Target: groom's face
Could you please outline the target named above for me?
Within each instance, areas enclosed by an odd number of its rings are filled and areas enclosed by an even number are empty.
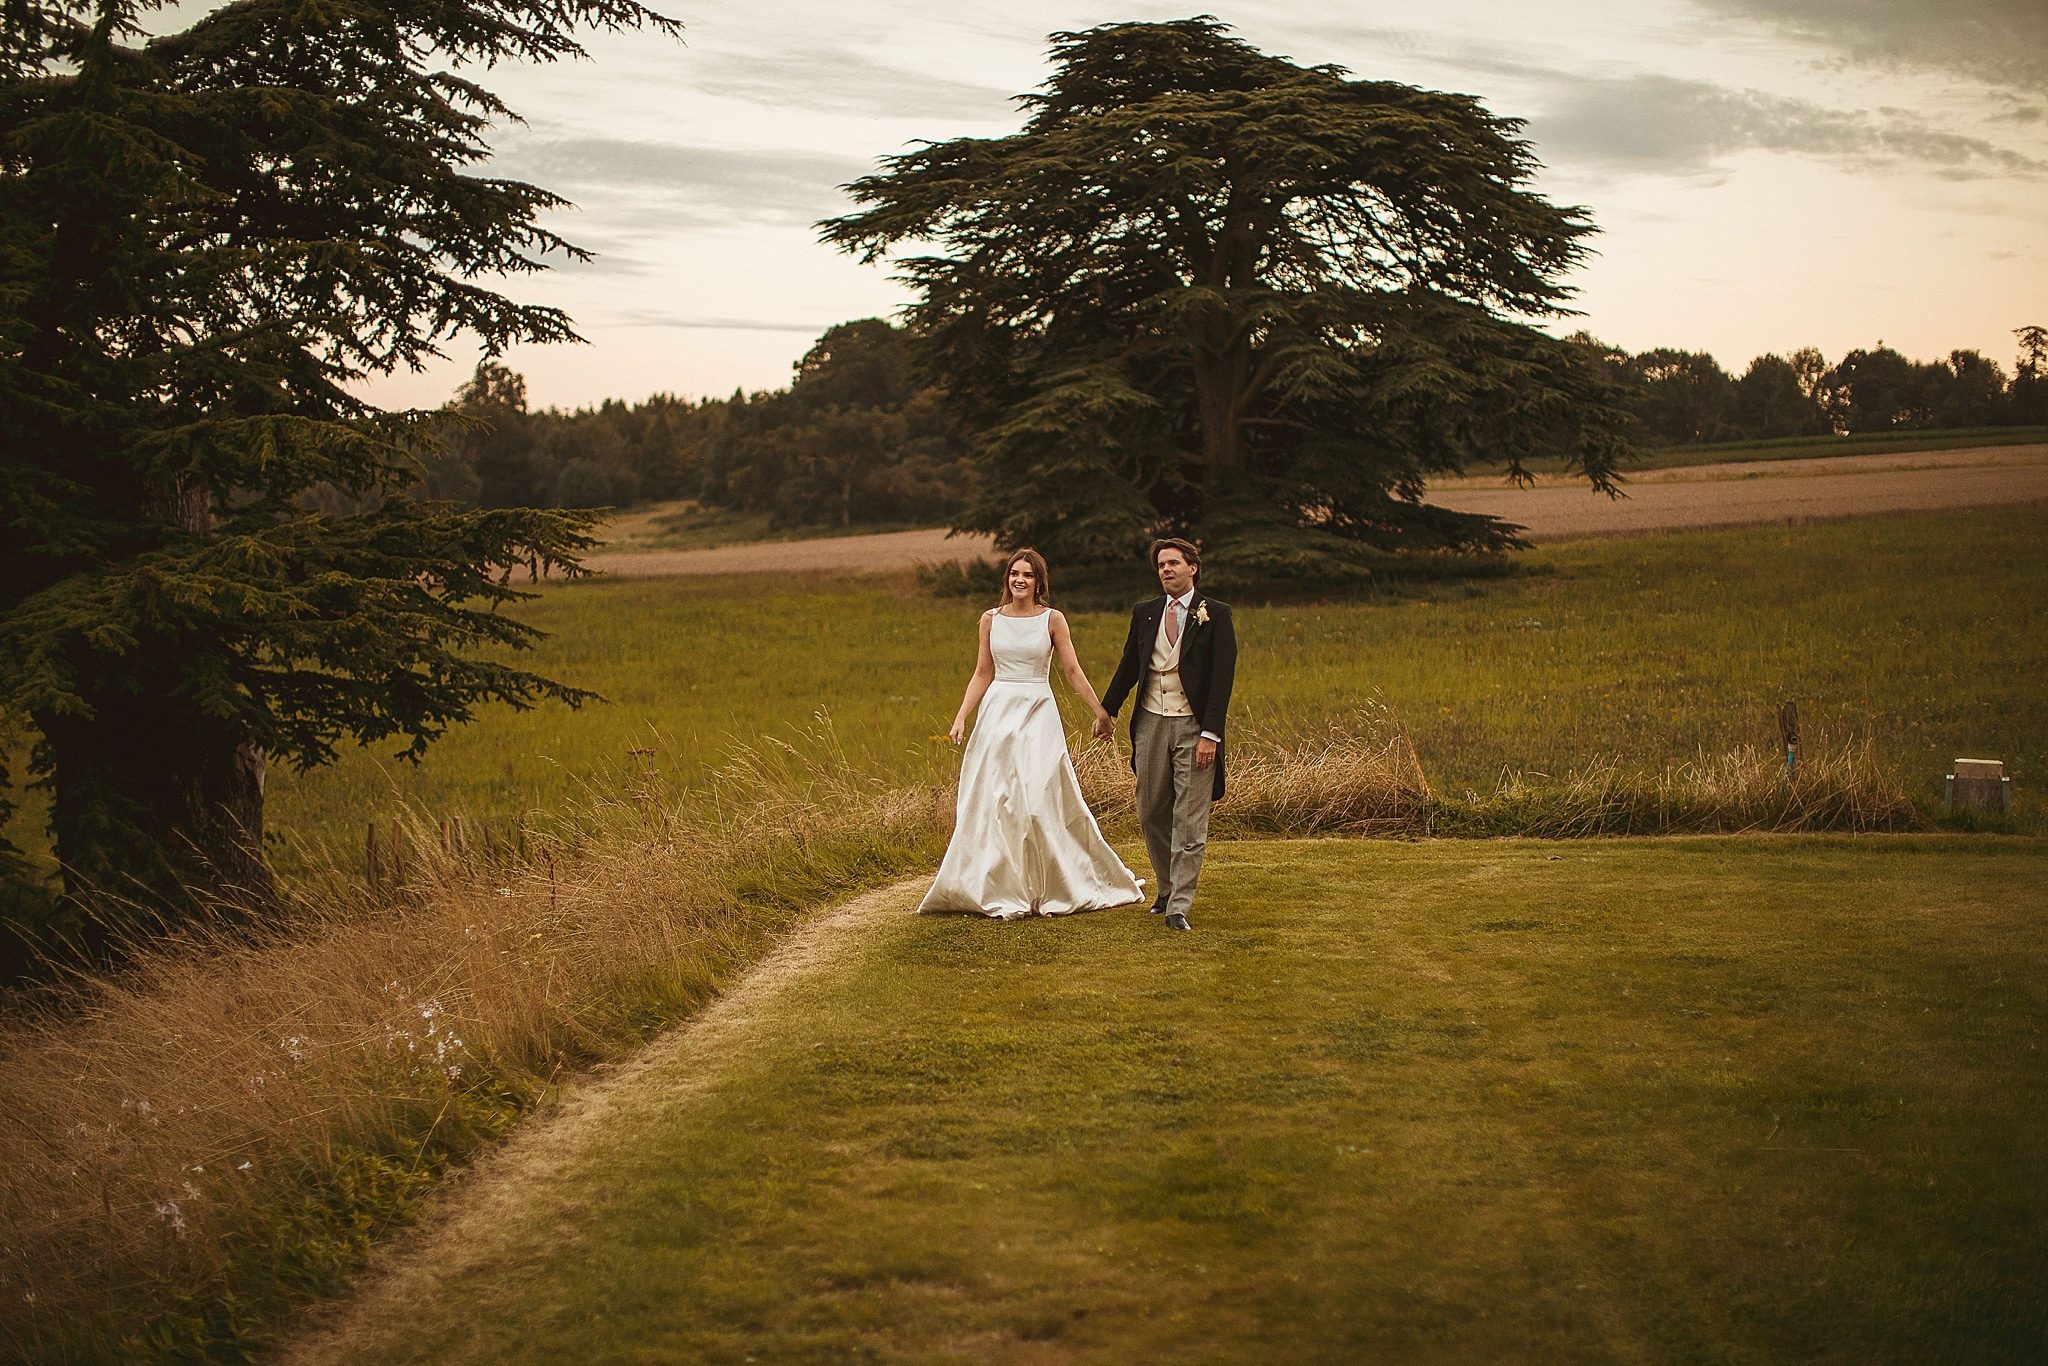
[[[1194,571],[1181,551],[1172,547],[1161,549],[1154,564],[1162,587],[1168,597],[1177,597],[1186,592],[1193,582]]]

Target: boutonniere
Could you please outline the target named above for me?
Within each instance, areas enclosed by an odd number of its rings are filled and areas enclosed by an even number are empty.
[[[1199,624],[1206,626],[1210,619],[1208,606],[1205,600],[1197,604],[1193,619]]]

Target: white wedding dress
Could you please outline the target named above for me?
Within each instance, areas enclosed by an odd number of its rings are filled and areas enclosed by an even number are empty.
[[[954,830],[943,861],[918,911],[976,913],[1000,919],[1062,914],[1129,905],[1144,900],[1143,884],[1109,847],[1082,796],[1048,675],[1052,648],[1049,609],[1029,618],[993,614],[989,638],[996,674],[984,696],[962,759]]]

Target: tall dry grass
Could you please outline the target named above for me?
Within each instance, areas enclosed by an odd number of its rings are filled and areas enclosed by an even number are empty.
[[[201,934],[174,950],[143,953],[121,977],[79,984],[62,1006],[28,1013],[0,1041],[0,1349],[27,1359],[123,1358],[151,1354],[237,1357],[256,1349],[290,1302],[339,1287],[381,1225],[404,1217],[438,1172],[503,1131],[564,1070],[624,1052],[647,1033],[694,1010],[806,907],[933,862],[949,823],[937,788],[889,789],[857,775],[827,738],[801,746],[768,743],[746,753],[685,801],[649,770],[529,841],[525,856],[485,864],[444,849],[422,821],[410,830],[404,885],[375,898],[336,879],[298,905],[289,926],[253,940]]]
[[[511,1126],[561,1072],[615,1055],[700,1006],[807,908],[934,863],[950,828],[951,789],[943,780],[891,786],[859,773],[826,729],[795,744],[767,741],[743,752],[696,793],[672,792],[644,754],[612,790],[592,794],[518,854],[480,860],[443,847],[423,821],[412,828],[403,884],[374,897],[336,871],[309,884],[290,923],[254,940],[218,936],[142,954],[121,977],[79,984],[61,1006],[27,1012],[0,1036],[0,1344],[26,1359],[64,1360],[162,1354],[232,1358],[258,1351],[290,1304],[340,1288],[382,1226],[406,1217],[440,1172]],[[1605,759],[1559,779],[1509,774],[1494,793],[1448,798],[1434,791],[1397,717],[1376,707],[1314,735],[1234,740],[1218,834],[1601,835],[1699,830],[1870,830],[1914,827],[1920,818],[1865,744],[1815,748],[1789,784],[1775,756],[1742,750],[1648,772]],[[1108,829],[1134,834],[1127,751],[1098,745],[1077,751],[1082,784]]]
[[[1873,832],[1924,829],[1928,824],[1902,785],[1880,765],[1874,744],[1867,739],[1818,740],[1804,748],[1796,767],[1788,773],[1782,753],[1746,746],[1653,769],[1633,768],[1618,756],[1603,756],[1558,777],[1506,772],[1494,792],[1443,804],[1434,814],[1433,832],[1453,836],[1522,836],[1549,838],[1690,833],[1793,832]]]
[[[1253,734],[1233,743],[1228,763],[1226,800],[1214,808],[1211,828],[1220,835],[1342,835],[1569,838],[1690,833],[1903,831],[1927,828],[1927,822],[1902,784],[1882,764],[1870,739],[1815,737],[1789,775],[1781,753],[1747,746],[1658,766],[1633,765],[1619,755],[1598,756],[1560,775],[1504,770],[1493,792],[1446,795],[1435,790],[1400,718],[1377,702],[1310,734],[1269,741]],[[1085,793],[1106,829],[1136,832],[1127,748],[1091,747],[1075,759]]]
[[[1376,702],[1309,734],[1269,740],[1253,733],[1231,744],[1226,763],[1227,799],[1212,809],[1212,828],[1218,835],[1257,834],[1293,837],[1317,835],[1418,835],[1428,833],[1435,797],[1409,736],[1388,708]],[[1120,737],[1118,747],[1092,746],[1076,755],[1076,768],[1089,803],[1106,828],[1129,834],[1137,831],[1128,748]]]

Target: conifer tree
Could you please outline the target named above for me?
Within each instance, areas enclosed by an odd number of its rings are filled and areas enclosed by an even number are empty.
[[[479,174],[488,127],[511,111],[464,72],[506,59],[544,61],[578,54],[578,27],[676,26],[630,0],[238,0],[165,37],[143,33],[149,0],[9,0],[0,7],[0,675],[0,714],[31,743],[29,771],[51,791],[50,827],[68,895],[46,928],[102,949],[120,930],[119,905],[151,925],[207,901],[256,912],[276,897],[262,842],[265,767],[327,763],[343,743],[398,741],[411,756],[485,702],[579,701],[585,693],[474,652],[530,643],[535,633],[498,610],[516,598],[508,565],[575,565],[589,542],[585,515],[518,509],[461,512],[408,497],[407,445],[429,439],[430,414],[383,412],[362,398],[357,381],[434,358],[441,343],[464,333],[495,354],[515,343],[572,340],[560,311],[511,301],[492,286],[542,268],[547,253],[581,254],[537,222],[559,199],[538,187]],[[315,491],[335,489],[369,510],[342,517],[308,511]],[[18,889],[20,851],[4,850]]]
[[[848,187],[863,210],[820,225],[825,239],[870,261],[909,246],[901,271],[920,296],[910,315],[930,368],[979,450],[985,493],[962,523],[1011,545],[1029,542],[1068,560],[1116,560],[1161,531],[1206,535],[1212,577],[1320,580],[1358,578],[1381,550],[1502,547],[1515,530],[1496,519],[1455,514],[1420,502],[1425,478],[1491,462],[1520,478],[1530,457],[1560,453],[1604,491],[1627,448],[1628,418],[1593,358],[1528,324],[1566,312],[1563,274],[1581,259],[1591,225],[1581,210],[1555,207],[1529,187],[1538,165],[1515,120],[1492,115],[1474,99],[1300,66],[1252,49],[1211,18],[1164,23],[1120,23],[1052,36],[1054,70],[1015,136],[938,142],[883,160],[883,170]]]

